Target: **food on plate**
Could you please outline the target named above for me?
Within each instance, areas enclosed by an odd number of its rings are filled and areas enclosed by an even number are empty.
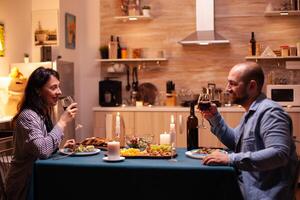
[[[126,156],[124,157],[129,156],[143,156],[147,155],[147,152],[145,151],[141,151],[140,149],[136,148],[124,148],[120,150],[121,157],[122,156]]]
[[[219,148],[214,148],[204,147],[200,147],[202,148],[192,150],[192,153],[195,154],[208,154],[212,153],[212,152],[217,150],[220,151],[227,153],[226,151]]]
[[[139,148],[143,150],[150,144],[152,143],[153,137],[152,135],[139,137],[137,136],[130,135],[126,136],[126,143],[129,148]]]
[[[152,156],[170,156],[171,154],[172,149],[171,145],[165,144],[153,144],[149,145],[146,149],[148,153]]]
[[[105,138],[95,137],[89,137],[91,138],[87,138],[80,143],[80,144],[85,145],[91,145],[98,146],[107,147],[107,142]]]
[[[172,149],[170,145],[162,144],[163,145],[148,144],[146,149],[142,150],[139,148],[124,148],[120,150],[120,152],[121,156],[128,157],[166,157],[171,156],[171,149]]]
[[[93,145],[89,145],[85,146],[81,144],[75,148],[74,151],[74,152],[78,153],[79,152],[91,152],[95,151],[95,147]]]

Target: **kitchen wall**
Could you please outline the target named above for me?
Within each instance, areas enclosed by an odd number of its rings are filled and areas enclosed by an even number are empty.
[[[166,1],[148,0],[143,0],[142,5],[146,4],[151,6],[151,14],[154,20],[148,21],[137,21],[125,23],[114,19],[114,16],[121,16],[120,0],[101,0],[100,14],[101,24],[101,45],[106,44],[109,40],[110,35],[117,35],[121,37],[121,45],[130,48],[144,48],[148,54],[155,55],[156,51],[163,49],[166,51],[167,63],[161,63],[161,65],[151,64],[147,64],[146,68],[139,71],[140,83],[145,82],[152,82],[161,90],[165,90],[165,84],[167,80],[173,80],[175,82],[177,91],[181,88],[190,88],[198,92],[201,86],[206,86],[208,81],[213,81],[220,87],[224,87],[226,83],[227,75],[231,67],[237,63],[245,61],[245,57],[248,53],[248,45],[252,31],[254,30],[257,42],[261,43],[264,47],[269,46],[274,49],[279,49],[279,45],[286,44],[295,45],[297,41],[300,41],[300,20],[299,16],[286,17],[264,17],[264,11],[267,5],[266,0],[249,0],[241,1],[229,0],[225,1],[219,0],[215,0],[215,30],[226,38],[230,40],[230,45],[198,46],[182,46],[177,42],[196,30],[195,0],[187,0],[183,1],[173,0]],[[278,62],[268,62],[263,64],[267,75],[271,69],[278,68]],[[295,77],[295,81],[299,83],[299,72],[294,71]],[[123,86],[125,86],[125,77],[122,75]],[[279,68],[284,68],[281,62]]]
[[[39,0],[0,0],[0,23],[4,23],[5,27],[5,38],[6,52],[5,57],[0,57],[0,76],[7,76],[9,73],[9,64],[23,62],[23,57],[24,53],[34,54],[34,62],[39,61],[40,55],[39,49],[32,45],[31,14],[32,10],[39,10],[58,9],[59,15],[59,31],[58,35],[60,44],[52,49],[54,54],[61,55],[63,60],[74,62],[75,70],[75,98],[78,103],[80,111],[76,117],[76,121],[84,126],[81,130],[76,131],[75,137],[79,140],[92,135],[92,107],[98,104],[98,94],[99,66],[95,59],[98,55],[98,47],[100,42],[99,33],[100,20],[99,17],[100,0],[90,0],[86,1],[78,0],[57,0],[53,1]],[[76,49],[65,49],[65,13],[67,12],[76,16],[76,23],[77,27],[76,38]]]
[[[4,24],[5,30],[5,56],[0,58],[0,76],[4,76],[8,75],[9,71],[9,64],[13,62],[23,62],[24,53],[28,53],[31,52],[31,42],[30,38],[31,30],[31,1],[17,0],[0,0],[0,23]]]

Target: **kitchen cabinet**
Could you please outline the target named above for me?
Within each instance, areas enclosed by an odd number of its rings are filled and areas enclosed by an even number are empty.
[[[168,132],[170,128],[171,115],[173,115],[175,120],[176,128],[176,147],[186,147],[186,122],[189,115],[189,110],[186,111],[131,111],[127,112],[120,111],[120,115],[123,122],[124,130],[126,135],[133,135],[141,136],[147,134],[152,134],[154,137],[154,143],[159,143],[160,134],[164,132]],[[102,137],[106,137],[106,131],[110,129],[114,131],[115,118],[117,111],[94,111],[94,136]],[[195,113],[199,121],[199,146],[214,147],[224,147],[218,139],[210,131],[210,127],[209,123],[205,119],[204,121],[206,128],[201,127],[201,113]],[[232,114],[228,113],[224,113],[226,118],[230,125],[235,126],[239,121],[242,113],[238,113]],[[111,127],[107,129],[106,124],[107,115],[111,115],[112,117]]]
[[[93,136],[102,137],[106,138],[106,134],[109,128],[105,126],[108,122],[109,125],[109,118],[111,119],[110,123],[111,125],[110,129],[112,133],[114,132],[115,128],[115,120],[117,113],[117,111],[106,111],[102,112],[94,112],[94,122],[93,120],[94,128],[93,130],[94,134]],[[120,112],[121,117],[122,129],[126,134],[131,135],[129,134],[134,134],[134,112]]]
[[[176,127],[176,147],[186,147],[186,122],[189,115],[189,108],[166,108],[160,107],[163,109],[147,108],[139,108],[131,107],[130,109],[126,108],[112,108],[112,111],[108,108],[94,109],[94,136],[105,137],[106,129],[105,125],[106,123],[106,118],[108,114],[112,115],[113,120],[111,124],[113,126],[110,128],[114,130],[115,118],[117,112],[120,112],[121,118],[124,124],[125,135],[133,135],[141,136],[147,134],[154,134],[154,143],[159,143],[159,137],[161,133],[169,130],[171,115],[174,115]],[[204,120],[206,128],[201,128],[201,114],[196,111],[196,115],[199,121],[199,146],[214,147],[225,147],[218,139],[217,137],[210,132],[210,126],[208,121]],[[244,112],[243,108],[220,108],[220,112],[224,119],[230,127],[234,128],[238,125]],[[293,121],[294,126],[293,129],[293,135],[300,141],[300,126],[296,126],[299,121],[300,123],[300,113],[299,109],[294,110],[293,109],[286,109]],[[300,155],[300,143],[298,145],[297,151]]]
[[[298,112],[288,112],[293,122],[293,135],[295,139],[295,142],[297,150],[297,154],[300,155],[300,127],[298,123],[300,122],[300,113]]]

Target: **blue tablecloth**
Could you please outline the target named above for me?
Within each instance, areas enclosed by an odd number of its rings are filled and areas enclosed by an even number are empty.
[[[144,197],[145,199],[166,197],[166,198],[183,196],[195,198],[197,196],[201,199],[226,199],[230,200],[237,199],[241,199],[241,196],[237,181],[236,173],[233,167],[225,166],[203,166],[200,160],[189,158],[185,156],[185,149],[177,149],[177,162],[171,162],[166,159],[127,159],[121,162],[106,162],[101,159],[104,157],[104,150],[99,154],[91,156],[78,156],[64,158],[59,160],[49,159],[36,161],[34,168],[34,181],[33,186],[35,199],[40,199],[44,200],[51,199],[99,199],[108,195],[135,199]],[[110,190],[115,191],[110,194]],[[53,155],[55,157],[61,155]]]

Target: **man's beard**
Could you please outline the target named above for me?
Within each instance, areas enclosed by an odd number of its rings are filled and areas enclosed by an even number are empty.
[[[234,104],[243,105],[246,101],[247,103],[248,98],[249,100],[249,96],[246,91],[245,89],[244,92],[243,90],[244,95],[240,97],[237,97],[233,98],[232,96],[231,100],[232,98],[232,103]]]

